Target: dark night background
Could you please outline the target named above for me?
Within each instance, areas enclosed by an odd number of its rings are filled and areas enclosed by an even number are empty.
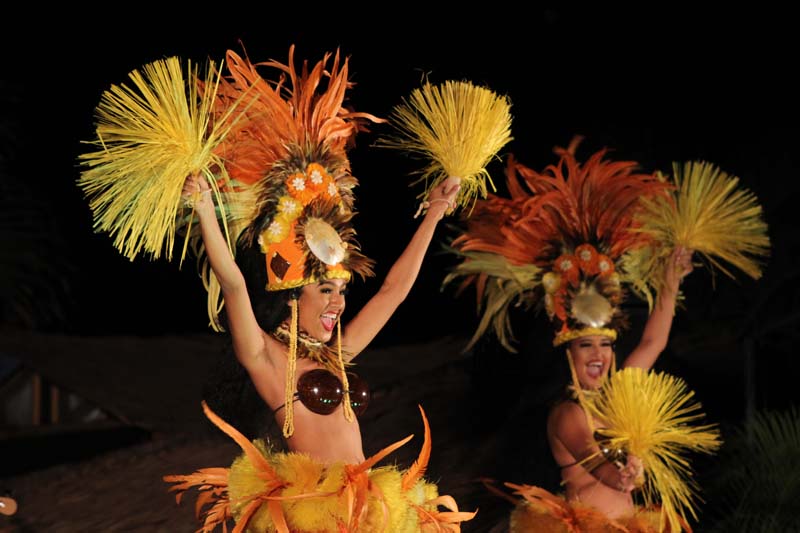
[[[799,274],[797,263],[798,124],[797,39],[789,11],[749,8],[599,8],[486,5],[481,13],[459,5],[450,18],[402,4],[369,5],[357,13],[344,4],[323,14],[306,5],[248,10],[241,6],[175,16],[117,4],[121,13],[49,11],[6,16],[0,77],[0,239],[1,335],[23,332],[63,338],[196,336],[208,333],[205,294],[191,259],[182,265],[141,256],[131,263],[115,250],[108,235],[92,233],[92,215],[76,183],[81,142],[93,139],[93,110],[105,89],[127,81],[129,72],[157,59],[175,55],[192,61],[221,60],[227,49],[246,50],[252,60],[287,60],[290,43],[296,44],[296,59],[314,62],[337,48],[350,59],[351,80],[357,83],[348,96],[355,109],[384,117],[428,75],[432,83],[462,78],[510,97],[513,140],[489,166],[499,194],[504,194],[503,162],[509,153],[536,170],[556,161],[551,148],[566,145],[574,135],[585,135],[579,156],[609,146],[612,157],[639,161],[644,169],[671,171],[672,161],[707,160],[736,177],[760,199],[773,248],[760,281],[697,269],[684,285],[687,299],[673,326],[673,341],[657,366],[687,380],[712,420],[734,427],[753,409],[785,410],[796,404]],[[487,338],[468,354],[453,353],[469,377],[464,406],[480,434],[500,420],[514,443],[492,450],[486,474],[536,484],[537,469],[528,465],[523,442],[539,429],[537,405],[560,356],[545,355],[550,333],[537,316],[513,315],[521,353],[509,355]],[[347,300],[350,314],[374,292],[415,228],[416,190],[407,187],[418,164],[398,153],[370,146],[389,127],[377,124],[359,137],[351,156],[359,214],[355,222],[364,253],[377,261],[377,279],[354,283]],[[453,260],[439,252],[449,230],[441,224],[413,292],[372,345],[375,349],[452,339],[453,347],[472,334],[477,323],[472,294],[457,297],[439,286]],[[620,351],[635,341],[646,310],[632,302],[633,329],[620,343]],[[16,355],[0,346],[8,368]]]

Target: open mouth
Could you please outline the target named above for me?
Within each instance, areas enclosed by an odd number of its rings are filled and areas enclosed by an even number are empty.
[[[588,376],[594,379],[598,379],[602,376],[603,372],[603,362],[591,362],[586,365],[586,372]]]
[[[321,322],[325,330],[330,332],[334,329],[338,315],[335,313],[326,313],[321,316]]]

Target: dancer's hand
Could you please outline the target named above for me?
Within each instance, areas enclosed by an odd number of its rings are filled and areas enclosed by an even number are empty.
[[[620,490],[623,492],[630,492],[642,486],[644,482],[644,470],[642,460],[634,455],[628,453],[626,464],[620,468],[620,475],[621,479],[620,484]]]
[[[210,187],[205,179],[198,175],[190,175],[185,180],[181,195],[184,200],[184,204],[188,207],[197,210],[201,210],[209,206],[213,207],[213,202],[211,198],[211,191]]]
[[[428,213],[432,213],[437,219],[441,219],[446,214],[452,214],[456,206],[456,199],[461,187],[461,177],[450,176],[432,189],[428,199],[423,205],[428,208]]]
[[[665,280],[666,286],[676,294],[684,277],[688,275],[694,268],[692,262],[693,250],[678,245],[670,257],[667,263],[665,273]]]

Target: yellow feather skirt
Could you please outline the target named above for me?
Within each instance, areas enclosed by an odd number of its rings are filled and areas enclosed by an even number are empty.
[[[303,453],[272,453],[265,448],[260,440],[255,443],[286,486],[276,494],[290,531],[309,533],[338,533],[353,522],[354,502],[359,498],[358,487],[367,488],[363,492],[367,500],[358,519],[358,531],[412,533],[423,531],[419,518],[419,511],[436,513],[436,500],[439,496],[437,486],[422,479],[407,491],[402,490],[402,472],[393,465],[374,468],[358,474],[355,479],[349,479],[345,463],[321,464]],[[269,491],[265,481],[244,453],[237,457],[230,469],[228,480],[228,494],[231,504],[231,513],[238,524],[246,503]],[[278,531],[266,506],[261,506],[249,520],[245,531],[255,533]]]
[[[425,428],[425,441],[419,457],[408,469],[401,471],[395,466],[373,467],[377,462],[410,440],[411,436],[384,448],[360,464],[353,465],[342,462],[323,464],[302,453],[292,452],[274,452],[260,439],[250,441],[218,416],[203,401],[203,408],[209,419],[238,443],[243,450],[228,468],[203,468],[187,475],[166,475],[164,481],[175,484],[170,488],[179,504],[186,491],[193,488],[198,491],[196,514],[203,524],[197,533],[211,533],[220,526],[225,533],[229,521],[235,521],[233,532],[272,533],[460,533],[460,523],[472,519],[477,512],[461,512],[452,496],[439,495],[437,486],[425,480],[423,476],[430,453],[430,432],[424,412],[420,406]]]
[[[660,530],[661,513],[659,509],[639,507],[630,515],[612,519],[593,507],[573,501],[568,501],[562,496],[552,494],[538,487],[534,488],[541,496],[525,498],[517,503],[510,516],[510,533],[521,533],[543,532],[552,533],[670,533],[669,524],[666,525],[664,530]],[[688,525],[684,524],[684,531],[690,532]],[[535,487],[522,486],[523,489]]]

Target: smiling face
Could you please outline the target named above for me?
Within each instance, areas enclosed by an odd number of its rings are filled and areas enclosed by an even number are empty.
[[[603,379],[607,376],[613,356],[613,343],[610,338],[598,335],[579,337],[569,343],[569,348],[578,379],[582,388],[587,389],[597,389],[601,386]]]
[[[323,342],[329,341],[345,307],[346,281],[341,279],[333,279],[307,285],[303,287],[298,303],[299,308],[298,315],[298,328],[313,338]]]

